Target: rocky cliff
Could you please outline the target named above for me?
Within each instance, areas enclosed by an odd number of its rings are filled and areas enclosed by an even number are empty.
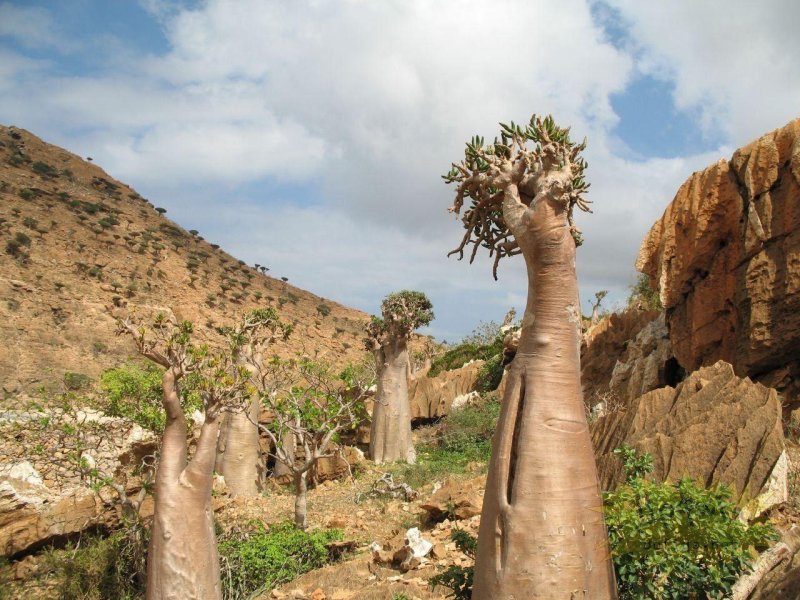
[[[652,287],[659,287],[674,353],[680,365],[689,372],[722,359],[732,364],[738,376],[750,376],[783,392],[790,404],[798,395],[800,374],[800,184],[800,118],[736,151],[730,160],[724,160],[690,176],[644,240],[637,261],[637,269],[649,275]]]

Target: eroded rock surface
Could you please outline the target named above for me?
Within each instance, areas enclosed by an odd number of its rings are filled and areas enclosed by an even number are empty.
[[[630,404],[628,408],[602,417],[592,424],[592,436],[597,456],[602,489],[611,489],[623,480],[622,466],[612,450],[626,444],[650,453],[654,460],[654,479],[675,481],[687,476],[705,485],[725,484],[731,487],[736,501],[743,506],[770,488],[774,503],[785,501],[788,493],[786,476],[776,483],[769,479],[785,454],[784,440],[781,426],[781,407],[776,391],[735,375],[732,366],[722,361],[693,373],[675,388],[667,387],[649,392]],[[761,502],[756,512],[766,509],[769,504]]]
[[[737,374],[754,377],[791,397],[797,397],[800,349],[800,118],[736,151],[729,161],[723,160],[690,176],[644,240],[637,261],[637,269],[649,275],[652,286],[658,287],[667,318],[673,350],[680,364],[689,371],[724,360],[732,364]]]
[[[435,377],[429,378],[424,373],[409,380],[409,398],[411,406],[412,419],[430,419],[442,417],[449,413],[454,400],[459,397],[467,395],[475,390],[479,373],[485,361],[473,361],[460,368],[443,372]]]
[[[633,308],[606,316],[584,334],[581,349],[581,378],[585,402],[592,406],[605,399],[610,391],[611,375],[619,361],[630,365],[628,347],[632,341],[659,316],[659,312],[654,310],[643,310]],[[624,374],[621,370],[617,377],[616,386],[618,390],[629,386],[622,379],[641,379],[632,375],[629,368]],[[665,385],[666,381],[661,380],[652,383],[648,390]]]

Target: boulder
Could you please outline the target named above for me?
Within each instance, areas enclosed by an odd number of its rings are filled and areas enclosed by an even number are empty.
[[[794,399],[800,389],[800,205],[800,118],[736,151],[730,160],[723,160],[689,177],[643,241],[635,266],[648,275],[652,286],[659,289],[675,357],[689,371],[723,360],[732,364],[738,375],[754,377]]]
[[[654,457],[654,479],[675,481],[687,476],[706,486],[724,484],[732,488],[733,499],[752,516],[775,504],[786,501],[788,494],[785,446],[781,425],[781,407],[776,391],[735,375],[732,366],[721,361],[710,367],[705,367],[693,373],[675,388],[667,387],[649,392],[630,404],[627,409],[611,413],[597,419],[591,426],[602,489],[612,489],[623,480],[622,465],[613,450],[627,444]]]
[[[468,480],[448,480],[427,500],[420,504],[420,508],[426,511],[432,521],[440,521],[445,518],[460,520],[469,519],[481,513],[483,500],[483,487],[485,483],[485,477],[481,477]]]
[[[87,489],[74,489],[61,494],[53,494],[53,491],[43,486],[28,483],[23,480],[9,477],[0,481],[0,556],[10,557],[16,554],[66,535],[77,533],[102,520],[102,516],[107,507],[97,494]]]

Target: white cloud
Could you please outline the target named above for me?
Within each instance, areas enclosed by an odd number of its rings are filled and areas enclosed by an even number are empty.
[[[630,28],[629,32],[640,54],[639,66],[643,71],[675,83],[675,103],[679,108],[700,109],[706,129],[721,131],[738,146],[797,117],[800,110],[800,71],[796,62],[800,53],[800,37],[797,33],[797,25],[800,20],[800,5],[794,0],[731,0],[725,3],[676,0],[669,2],[642,2],[634,0],[608,0],[609,4],[617,8]]]

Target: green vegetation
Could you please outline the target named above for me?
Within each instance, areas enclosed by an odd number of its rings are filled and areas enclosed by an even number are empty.
[[[23,249],[31,246],[31,238],[22,232],[17,232],[13,238],[6,243],[5,252],[15,258],[23,260],[28,258],[28,254]]]
[[[231,600],[252,597],[258,592],[267,591],[278,585],[292,580],[304,573],[329,563],[328,543],[342,539],[342,532],[338,529],[305,531],[289,523],[274,525],[267,529],[259,522],[255,530],[243,535],[221,539],[219,546],[223,576],[224,597]]]
[[[500,384],[504,370],[502,349],[499,354],[496,354],[487,360],[481,367],[476,384],[478,392],[489,392],[497,389]]]
[[[331,311],[331,307],[328,305],[324,303],[320,303],[316,308],[317,311],[323,318],[328,316],[329,315]]]
[[[32,165],[32,170],[37,174],[45,178],[54,178],[59,176],[59,171],[54,167],[46,163],[39,161],[35,161]]]
[[[626,482],[616,490],[605,494],[606,520],[621,600],[637,600],[651,598],[727,598],[734,583],[749,566],[752,549],[765,547],[777,536],[770,525],[756,524],[747,527],[738,520],[736,507],[730,500],[730,491],[724,487],[707,490],[687,478],[675,483],[654,483],[643,478],[652,470],[652,461],[648,455],[639,456],[630,446],[616,450],[625,463]]]
[[[414,465],[399,463],[388,466],[395,475],[416,489],[436,479],[455,473],[465,473],[470,463],[487,463],[491,453],[491,441],[500,411],[500,404],[494,396],[490,396],[476,404],[453,410],[442,422],[439,435],[434,443],[417,445],[417,461]]]
[[[653,289],[650,285],[649,276],[643,273],[639,273],[634,284],[629,286],[630,294],[627,301],[629,306],[639,305],[643,308],[660,310],[662,307],[658,289]]]
[[[89,376],[84,374],[71,372],[65,372],[63,380],[65,388],[69,391],[77,391],[88,388],[90,385],[92,380]]]
[[[59,582],[59,598],[63,600],[134,600],[144,597],[145,568],[145,554],[147,546],[146,533],[138,525],[126,530],[119,531],[104,539],[100,537],[92,537],[81,539],[73,549],[51,550],[46,553],[44,562],[46,569],[52,573]]]
[[[159,433],[165,428],[165,417],[162,406],[162,394],[161,381],[163,369],[155,365],[149,364],[143,366],[133,363],[129,363],[122,366],[106,370],[100,377],[100,386],[106,397],[106,403],[102,408],[108,415],[130,419],[146,429]],[[197,384],[192,376],[187,376],[182,382],[182,399],[184,411],[188,413],[202,407],[202,401],[196,388]]]

